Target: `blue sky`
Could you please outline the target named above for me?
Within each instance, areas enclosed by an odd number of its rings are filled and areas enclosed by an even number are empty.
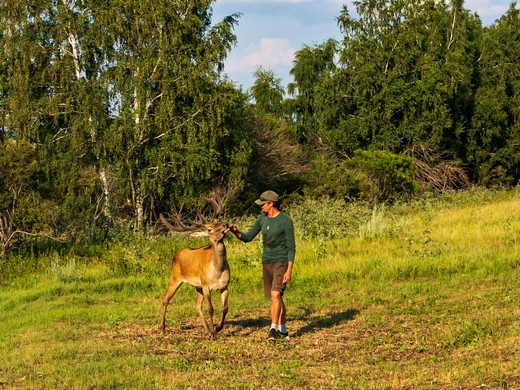
[[[319,44],[330,38],[340,39],[341,37],[336,21],[344,4],[346,4],[351,15],[355,15],[355,8],[352,1],[336,0],[217,0],[213,6],[213,22],[218,21],[229,14],[242,13],[235,31],[238,41],[236,47],[231,51],[225,64],[225,71],[236,84],[246,89],[252,85],[254,72],[258,66],[271,70],[281,79],[284,87],[293,80],[289,74],[294,57],[294,53],[305,45]],[[490,25],[507,11],[513,0],[466,0],[463,6],[481,17],[484,25]]]

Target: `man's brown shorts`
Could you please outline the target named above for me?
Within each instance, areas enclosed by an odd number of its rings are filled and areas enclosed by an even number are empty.
[[[266,298],[271,298],[271,291],[279,291],[282,296],[286,286],[283,282],[283,277],[288,268],[288,261],[283,262],[267,263],[263,263],[263,271],[264,293]]]

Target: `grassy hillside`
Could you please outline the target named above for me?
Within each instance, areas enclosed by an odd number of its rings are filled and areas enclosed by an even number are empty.
[[[120,243],[72,249],[65,254],[31,255],[3,260],[0,269],[0,388],[70,389],[111,388],[131,389],[322,388],[520,388],[520,190],[495,192],[479,190],[372,209],[335,202],[310,202],[288,208],[297,226],[297,255],[294,276],[286,295],[290,341],[273,345],[267,343],[268,302],[263,299],[261,289],[260,240],[246,245],[231,237],[226,241],[233,279],[230,288],[230,309],[226,326],[215,341],[208,340],[193,308],[194,289],[183,285],[170,304],[166,335],[159,333],[161,298],[166,286],[172,253],[180,248],[197,244],[182,236],[133,238]],[[217,293],[212,297],[219,316],[220,301]],[[245,229],[252,219],[240,222]]]

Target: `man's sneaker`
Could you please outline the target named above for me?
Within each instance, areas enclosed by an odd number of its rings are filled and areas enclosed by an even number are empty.
[[[277,331],[277,338],[280,339],[287,339],[289,338],[289,334],[288,332],[284,333],[280,331]]]
[[[275,341],[277,337],[277,330],[273,328],[272,327],[269,331],[268,338],[269,341]]]

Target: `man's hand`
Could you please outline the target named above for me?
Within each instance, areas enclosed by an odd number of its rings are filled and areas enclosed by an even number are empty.
[[[292,273],[293,262],[291,261],[289,261],[287,270],[284,274],[283,277],[283,281],[282,281],[284,284],[288,284],[290,282]]]
[[[240,234],[238,228],[235,224],[232,224],[229,229],[233,234],[239,238],[240,236]]]

